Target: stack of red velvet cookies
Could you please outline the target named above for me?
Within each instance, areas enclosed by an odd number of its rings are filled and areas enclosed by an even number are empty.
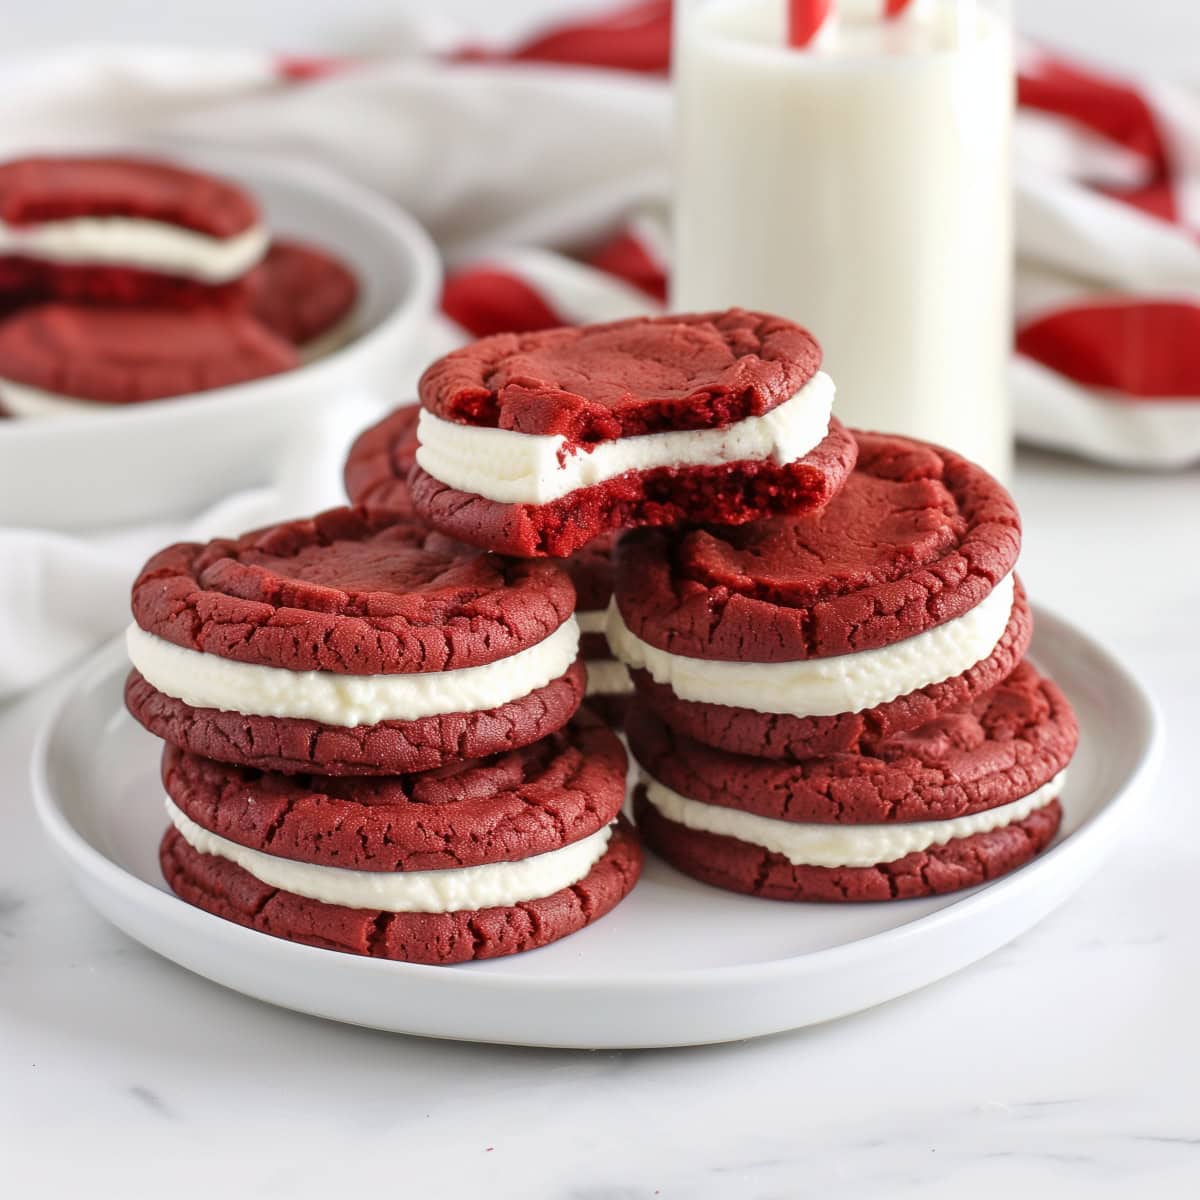
[[[1024,862],[1051,840],[1060,822],[1059,793],[1077,733],[1062,693],[1025,661],[1032,619],[1014,570],[1021,536],[1017,512],[1002,486],[954,453],[898,437],[848,433],[830,415],[833,388],[811,335],[782,319],[738,310],[488,338],[433,363],[420,382],[420,407],[401,409],[358,439],[344,471],[356,505],[228,541],[170,547],[148,563],[134,589],[129,709],[169,745],[163,765],[171,827],[161,848],[165,876],[190,903],[267,932],[318,945],[421,962],[450,962],[541,946],[606,913],[633,887],[641,862],[636,836],[623,819],[625,756],[611,729],[580,705],[585,689],[613,724],[627,692],[637,688],[625,725],[641,774],[634,810],[648,844],[690,876],[738,891],[789,899],[884,899],[951,890],[992,878]]]
[[[644,525],[621,540],[608,632],[609,655],[595,677],[629,667],[636,685],[628,738],[643,775],[635,812],[648,844],[689,875],[735,890],[792,899],[880,899],[940,892],[982,882],[1021,864],[1048,843],[1060,823],[1059,791],[1078,733],[1064,696],[1023,659],[1031,637],[1030,610],[1014,571],[1020,543],[1019,515],[1006,491],[983,471],[950,452],[902,438],[863,434],[852,441],[828,415],[832,390],[814,340],[791,323],[758,314],[731,312],[487,338],[436,363],[421,382],[422,411],[399,413],[362,437],[347,467],[347,489],[360,502],[402,507],[461,540],[519,555],[565,554],[589,610],[602,594],[579,578],[589,560],[608,561],[613,529]]]
[[[418,522],[388,513],[341,509],[229,540],[171,546],[149,561],[134,586],[127,706],[141,723],[168,743],[162,766],[171,826],[160,851],[164,875],[181,898],[228,919],[307,944],[415,962],[444,964],[544,946],[606,914],[632,888],[641,868],[641,850],[620,812],[625,797],[626,757],[616,735],[580,706],[584,687],[572,583],[560,565],[503,558],[453,542]]]
[[[42,157],[0,163],[0,369],[0,400],[7,416],[62,416],[107,405],[138,403],[240,383],[288,370],[349,339],[357,290],[354,274],[333,256],[315,247],[271,238],[255,199],[234,183],[151,159]]]

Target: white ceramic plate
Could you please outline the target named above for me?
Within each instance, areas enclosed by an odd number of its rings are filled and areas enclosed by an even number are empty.
[[[742,1039],[806,1025],[860,1010],[929,984],[993,951],[1040,920],[1096,869],[1144,800],[1158,756],[1158,723],[1152,703],[1131,676],[1103,650],[1060,618],[1040,612],[1033,654],[1064,688],[1078,711],[1084,736],[1064,794],[1065,826],[1055,845],[1031,865],[992,884],[949,897],[857,906],[787,904],[733,895],[699,885],[653,859],[631,897],[598,924],[549,947],[515,957],[453,967],[426,967],[375,960],[297,945],[237,926],[189,906],[166,891],[157,866],[157,846],[165,827],[156,743],[122,709],[123,649],[111,645],[83,670],[71,695],[45,726],[34,757],[34,786],[40,818],[85,896],[114,924],[156,952],[212,980],[268,1002],[345,1022],[425,1036],[553,1047],[600,1048],[659,1047]]]
[[[440,277],[439,257],[429,237],[413,219],[380,196],[331,173],[306,164],[234,153],[161,152],[178,161],[190,162],[243,183],[258,197],[273,233],[310,240],[333,250],[357,272],[361,290],[353,341],[310,365],[257,381],[147,404],[107,408],[69,418],[0,420],[0,525],[27,525],[59,529],[110,526],[193,512],[234,490],[268,481],[290,433],[321,409],[354,399],[396,403],[397,381],[435,303]]]

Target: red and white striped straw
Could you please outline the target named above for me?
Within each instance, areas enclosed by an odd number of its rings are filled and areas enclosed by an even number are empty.
[[[793,47],[802,48],[809,46],[823,27],[833,7],[833,0],[788,0],[788,44]],[[891,20],[901,16],[913,0],[884,0],[884,18]]]

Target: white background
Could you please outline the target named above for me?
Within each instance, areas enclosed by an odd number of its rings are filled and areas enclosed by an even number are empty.
[[[69,890],[34,826],[23,781],[31,736],[47,697],[0,709],[3,829],[0,835],[0,1196],[106,1196],[442,1197],[602,1200],[835,1197],[839,1200],[939,1200],[952,1197],[1177,1198],[1200,1196],[1200,948],[1197,781],[1200,473],[1150,476],[1023,454],[1015,488],[1027,522],[1022,571],[1032,594],[1105,639],[1147,680],[1168,717],[1168,763],[1148,820],[1101,875],[1034,932],[975,967],[921,993],[848,1020],[751,1044],[690,1051],[582,1055],[422,1042],[340,1027],[270,1009],[183,974],[112,931]],[[4,51],[78,38],[265,45],[321,52],[383,45],[394,1],[83,0],[4,6]],[[1193,77],[1200,69],[1200,5],[1191,0],[1024,0],[1022,28],[1114,64]],[[447,14],[487,13],[494,29],[536,10],[560,12],[583,4],[425,0]]]
[[[258,45],[289,51],[318,52],[379,50],[387,46],[394,13],[406,11],[434,12],[486,35],[500,34],[548,14],[551,18],[572,12],[603,11],[614,6],[603,0],[53,0],[43,3],[9,1],[4,7],[0,41],[6,54],[73,41],[174,42],[211,46]],[[1031,35],[1126,70],[1155,70],[1200,83],[1200,4],[1192,0],[1016,0],[1018,27]]]

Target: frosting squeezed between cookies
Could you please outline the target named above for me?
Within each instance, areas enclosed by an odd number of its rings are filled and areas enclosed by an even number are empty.
[[[155,689],[194,708],[208,708],[254,716],[309,719],[340,728],[373,725],[386,720],[409,721],[436,715],[489,710],[523,697],[557,679],[570,668],[578,653],[579,627],[571,617],[544,640],[507,657],[479,666],[421,673],[354,675],[323,671],[296,671],[241,662],[183,647],[131,625],[125,635],[130,662]]]
[[[417,462],[426,473],[449,487],[501,503],[542,504],[553,502],[579,489],[595,486],[633,471],[719,465],[748,461],[770,461],[782,466],[803,458],[827,436],[835,388],[831,377],[818,371],[796,394],[765,414],[747,417],[726,427],[633,435],[568,452],[566,438],[560,435],[537,435],[449,422],[424,409],[419,414]]]
[[[781,662],[735,662],[703,659],[670,653],[641,640],[627,627],[614,600],[610,607],[607,636],[614,655],[633,669],[646,669],[656,683],[668,685],[680,699],[741,708],[756,712],[818,717],[859,712],[961,674],[991,656],[1003,636],[1013,609],[1014,581],[1011,573],[998,582],[984,600],[964,614],[888,646],[836,656]]]
[[[264,256],[269,242],[267,227],[258,224],[230,238],[220,238],[168,223],[148,219],[115,217],[75,217],[19,226],[0,223],[0,253],[65,264],[123,266],[215,284],[226,283],[243,275]]]
[[[584,879],[606,851],[614,826],[609,825],[582,839],[553,850],[521,860],[489,863],[472,867],[414,871],[366,871],[306,863],[266,853],[223,838],[192,821],[168,798],[165,803],[168,816],[185,841],[199,853],[217,856],[233,862],[262,883],[318,902],[352,908],[397,912],[439,913],[509,906],[547,897]]]
[[[796,866],[863,868],[896,861],[905,855],[1018,823],[1060,796],[1066,777],[1065,769],[1040,787],[1015,801],[976,813],[942,820],[880,824],[836,824],[791,822],[686,798],[642,771],[648,801],[664,818],[693,830],[734,838],[780,855]]]

